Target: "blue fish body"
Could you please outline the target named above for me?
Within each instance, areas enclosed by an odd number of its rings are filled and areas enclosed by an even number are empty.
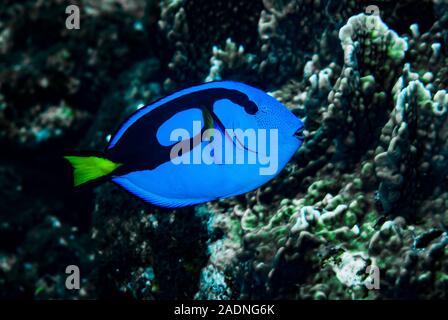
[[[163,207],[179,207],[197,204],[241,194],[254,190],[273,178],[280,172],[300,146],[303,138],[299,135],[303,127],[302,122],[277,100],[260,90],[242,83],[230,81],[220,81],[198,85],[176,92],[138,110],[125,121],[110,140],[104,156],[113,163],[120,164],[110,175],[112,181],[147,202]]]

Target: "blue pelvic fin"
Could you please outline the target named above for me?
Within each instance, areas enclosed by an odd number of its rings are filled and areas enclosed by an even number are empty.
[[[154,194],[137,186],[128,179],[122,176],[117,176],[112,178],[112,181],[122,187],[129,192],[145,201],[158,206],[168,208],[175,208],[193,205],[214,200],[212,199],[173,199]]]

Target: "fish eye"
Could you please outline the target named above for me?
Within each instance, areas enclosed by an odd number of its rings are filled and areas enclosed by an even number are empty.
[[[304,135],[303,131],[304,133],[304,128],[303,126],[299,128],[294,134],[294,136],[298,138],[299,140],[303,141],[305,139]]]

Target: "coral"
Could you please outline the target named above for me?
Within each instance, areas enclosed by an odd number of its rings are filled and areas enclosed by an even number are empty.
[[[6,1],[0,4],[0,143],[6,152],[2,152],[0,183],[2,187],[0,223],[0,236],[2,243],[0,250],[0,284],[2,298],[68,299],[95,298],[99,292],[90,279],[96,262],[95,245],[89,234],[92,208],[92,191],[73,192],[69,176],[61,155],[78,144],[93,121],[103,99],[120,79],[119,75],[141,59],[150,59],[153,55],[151,44],[155,21],[143,24],[143,30],[136,24],[142,16],[135,13],[141,9],[125,8],[100,1],[91,1],[79,3],[81,14],[81,27],[78,31],[65,29],[65,2],[60,0],[44,1]],[[71,264],[79,265],[82,277],[82,290],[68,291],[65,287],[65,267]],[[128,94],[134,98],[153,99],[158,95],[153,72],[151,74],[152,86],[146,82],[155,96],[145,96],[143,89],[137,94]],[[98,137],[104,144],[106,135],[102,136]],[[97,140],[93,133],[92,144]],[[111,123],[116,126],[115,118]]]
[[[217,1],[212,3],[202,0],[167,0],[161,2],[161,16],[158,24],[172,53],[168,64],[170,75],[165,84],[165,90],[171,90],[179,86],[179,83],[192,83],[205,79],[207,70],[204,66],[208,63],[210,55],[214,56],[213,63],[217,60],[215,47],[225,47],[227,39],[231,39],[235,45],[249,55],[253,55],[246,67],[236,73],[230,73],[231,77],[247,79],[256,84],[271,88],[291,77],[299,77],[304,65],[313,53],[320,55],[324,62],[329,63],[331,59],[332,49],[330,49],[337,40],[337,22],[349,17],[357,6],[353,0],[332,8],[330,3],[326,1],[266,1],[259,0],[249,1],[234,0],[225,2]],[[299,25],[300,32],[296,32]]]
[[[243,81],[246,79],[238,79],[238,75],[243,74],[247,79],[251,79],[251,71],[256,71],[256,66],[254,63],[255,55],[245,53],[243,46],[238,46],[229,38],[226,42],[225,47],[221,49],[217,47],[213,47],[213,55],[210,61],[211,66],[209,73],[205,79],[205,82],[226,79],[233,79]],[[252,72],[252,77],[257,73]],[[237,75],[232,75],[233,72]]]
[[[334,32],[337,28],[336,21],[342,21],[342,17],[354,8],[349,1],[339,7],[344,9],[334,12],[330,12],[327,1],[277,1],[263,1],[264,9],[261,13],[258,25],[258,30],[261,44],[260,51],[260,75],[268,81],[280,82],[291,76],[297,77],[304,66],[306,59],[310,57],[310,53],[320,54],[324,62],[329,62],[326,51],[337,36]]]
[[[370,139],[374,138],[378,133],[376,128],[384,122],[385,116],[392,105],[390,92],[396,80],[397,74],[400,70],[400,64],[407,49],[407,43],[394,32],[390,30],[378,17],[361,14],[349,19],[346,25],[341,28],[339,35],[344,53],[344,65],[341,75],[328,97],[330,103],[327,111],[324,115],[324,130],[328,130],[332,134],[336,134],[340,136],[339,152],[361,151],[371,143]],[[381,67],[377,67],[379,63]]]
[[[206,78],[209,60],[214,46],[224,46],[227,39],[232,39],[238,46],[242,45],[249,53],[255,45],[255,35],[258,16],[262,6],[261,1],[242,1],[238,0],[224,1],[190,0],[163,0],[161,4],[161,15],[158,23],[160,31],[164,36],[167,46],[172,52],[171,59],[168,64],[170,74],[163,87],[168,90],[178,87],[181,82],[183,86],[197,82]]]
[[[22,120],[13,123],[7,122],[4,118],[4,114],[2,111],[0,114],[4,121],[4,130],[1,137],[10,140],[16,140],[25,146],[37,146],[46,141],[57,138],[64,135],[68,131],[78,130],[83,127],[88,119],[88,115],[85,111],[79,110],[74,110],[61,101],[59,105],[53,106],[49,106],[43,110],[41,106],[37,105],[30,109],[28,114]]]
[[[379,189],[379,194],[384,210],[390,211],[405,203],[409,206],[424,199],[431,192],[433,184],[442,182],[446,174],[446,142],[446,106],[448,101],[446,97],[446,87],[448,78],[445,67],[447,59],[446,54],[439,49],[445,32],[446,19],[444,18],[435,23],[427,33],[420,34],[418,25],[411,25],[411,36],[409,40],[409,58],[402,75],[398,80],[393,89],[395,107],[381,133],[381,143],[375,152],[376,156],[375,160],[377,175],[381,181]],[[429,64],[424,58],[429,56]]]
[[[195,293],[189,284],[199,277],[200,271],[206,257],[204,246],[207,234],[201,216],[197,215],[194,208],[187,208],[183,210],[165,210],[147,205],[146,203],[133,201],[133,197],[123,192],[116,187],[108,185],[101,188],[95,202],[93,238],[96,242],[98,253],[97,262],[99,267],[96,271],[98,275],[94,284],[99,288],[97,294],[101,297],[129,297],[141,299],[172,299],[176,297],[193,298]]]
[[[127,68],[135,61],[151,54],[149,34],[134,25],[141,19],[134,15],[142,7],[130,6],[112,5],[112,2],[125,3],[121,1],[86,1],[79,4],[82,22],[82,28],[75,30],[65,29],[66,12],[62,0],[50,1],[27,1],[19,3],[9,0],[0,8],[2,19],[0,30],[1,48],[0,97],[1,105],[0,122],[3,142],[18,148],[34,148],[51,138],[70,138],[84,129],[88,122],[86,116],[97,111],[100,101],[100,93],[108,90],[118,73]],[[48,118],[60,104],[65,105],[64,109],[73,111],[58,113],[67,119],[61,121]],[[37,128],[47,121],[50,132]],[[152,25],[143,26],[150,32]]]
[[[211,255],[206,270],[226,280],[225,287],[231,288],[231,298],[360,299],[442,296],[446,285],[445,253],[447,243],[444,228],[446,224],[446,208],[444,188],[447,176],[445,155],[446,95],[440,80],[433,86],[434,78],[425,72],[417,74],[410,69],[414,56],[413,45],[390,29],[379,17],[370,17],[362,14],[351,17],[339,32],[344,63],[341,68],[336,61],[323,68],[321,55],[314,55],[303,67],[303,78],[284,85],[272,94],[305,120],[305,142],[285,171],[271,183],[243,197],[210,205],[209,209],[213,214],[212,229],[222,235],[216,242],[209,244]],[[368,288],[373,279],[366,267],[380,269],[381,286],[378,290]],[[434,214],[425,225],[412,225],[411,220]],[[208,284],[206,297],[220,295],[220,290],[209,292],[214,288]],[[384,213],[397,215],[394,219],[384,221]],[[422,287],[435,282],[438,287],[433,290]],[[434,72],[441,69],[434,65]]]
[[[446,174],[446,129],[448,99],[444,90],[438,91],[433,98],[419,80],[413,80],[398,93],[396,99],[396,107],[392,112],[389,120],[382,131],[381,137],[382,145],[377,148],[375,157],[376,173],[380,181],[379,194],[384,210],[389,211],[401,204],[412,205],[414,201],[420,201],[431,188],[431,186],[440,182]]]
[[[376,256],[380,270],[384,270],[381,283],[383,295],[388,298],[413,299],[424,295],[435,296],[442,298],[446,297],[447,278],[446,249],[448,243],[447,234],[439,228],[432,227],[430,222],[425,231],[422,226],[415,228],[407,227],[404,218],[398,217],[391,221],[386,221],[381,228],[372,236],[369,246],[369,251],[372,255]],[[400,257],[399,261],[395,259],[396,255]]]

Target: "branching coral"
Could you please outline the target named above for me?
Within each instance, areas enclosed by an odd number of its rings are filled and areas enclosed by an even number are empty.
[[[241,81],[244,81],[245,79],[238,79],[240,74],[247,79],[249,79],[254,76],[256,67],[254,63],[255,55],[251,54],[245,53],[243,45],[238,46],[229,38],[226,42],[225,47],[221,49],[217,47],[213,47],[213,55],[210,61],[211,65],[209,73],[205,80],[206,81],[210,81],[226,79],[233,79]],[[237,75],[232,75],[233,73]]]
[[[249,51],[254,47],[256,37],[252,34],[256,33],[256,25],[261,7],[261,1],[242,1],[238,0],[226,1],[186,0],[163,0],[161,4],[161,16],[159,22],[159,27],[166,40],[168,48],[173,52],[171,60],[168,64],[170,75],[165,84],[165,89],[174,89],[180,84],[194,83],[205,79],[207,75],[207,67],[213,47],[225,45],[227,39],[232,39],[239,48],[240,44]]]
[[[434,184],[443,179],[446,173],[446,136],[448,99],[444,90],[438,91],[434,97],[427,91],[419,80],[413,80],[397,94],[396,106],[382,132],[381,139],[383,146],[377,147],[375,160],[377,175],[380,181],[379,193],[384,209],[388,211],[403,203],[408,205],[414,201],[419,201]]]

